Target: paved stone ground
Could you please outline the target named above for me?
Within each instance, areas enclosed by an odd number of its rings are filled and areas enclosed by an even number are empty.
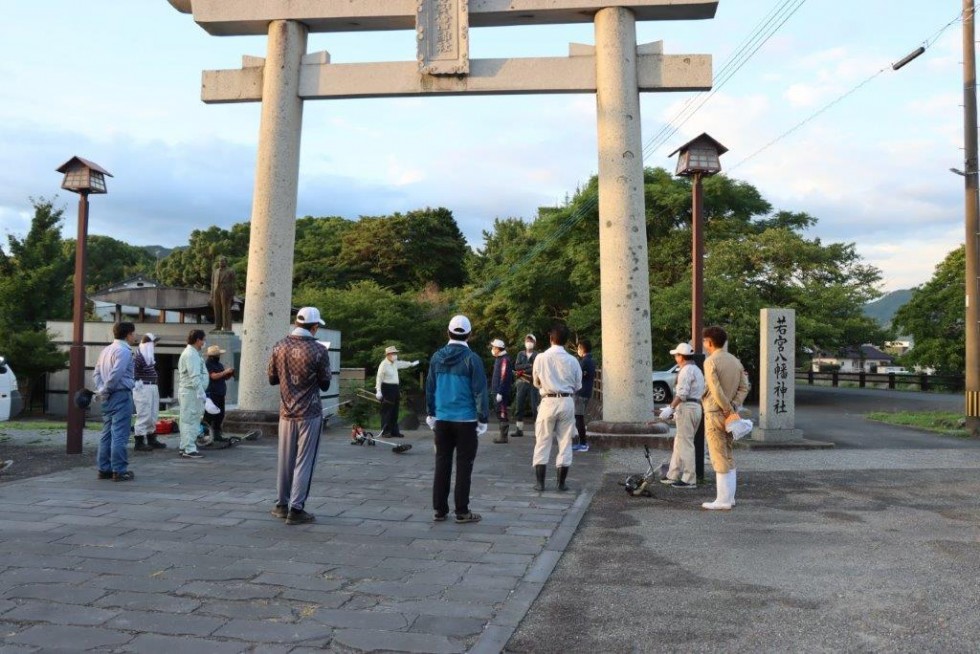
[[[485,518],[479,524],[432,523],[431,480],[434,459],[430,431],[407,432],[413,451],[395,456],[383,447],[354,447],[340,427],[324,434],[308,509],[318,517],[315,524],[287,527],[268,513],[274,502],[275,448],[263,442],[210,453],[201,461],[180,460],[173,453],[129,454],[135,482],[98,481],[92,466],[0,485],[0,652],[70,651],[149,652],[302,652],[307,651],[500,652],[558,562],[591,498],[581,481],[598,478],[602,460],[594,453],[578,456],[570,478],[573,492],[533,492],[530,459],[533,438],[515,439],[508,445],[494,445],[484,436],[476,462],[471,507]]]

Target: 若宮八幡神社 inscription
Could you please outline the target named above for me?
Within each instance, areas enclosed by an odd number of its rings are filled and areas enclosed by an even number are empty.
[[[775,337],[773,343],[775,350],[773,365],[773,372],[775,380],[773,405],[772,409],[776,413],[786,413],[787,380],[789,376],[788,360],[786,356],[786,349],[788,328],[786,316],[781,314],[777,319],[774,327]]]
[[[802,431],[795,428],[795,310],[772,308],[760,310],[760,376],[759,423],[752,433],[753,440],[766,441],[794,441],[802,438]]]
[[[418,45],[419,71],[428,75],[461,75],[469,72],[468,42],[468,0],[418,0],[418,19],[416,25]]]

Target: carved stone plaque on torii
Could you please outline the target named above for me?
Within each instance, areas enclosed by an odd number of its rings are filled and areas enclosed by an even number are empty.
[[[637,46],[635,21],[712,19],[718,0],[290,0],[168,0],[213,36],[268,34],[266,58],[245,56],[241,70],[204,71],[201,96],[205,103],[262,102],[262,111],[247,274],[238,416],[244,423],[273,425],[279,396],[264,378],[265,361],[289,322],[302,110],[304,100],[408,96],[484,94],[593,93],[597,96],[598,154],[603,371],[603,422],[624,432],[648,430],[652,404],[652,358],[639,92],[698,91],[711,89],[711,55],[664,55],[661,42]],[[477,59],[469,58],[469,27],[590,23],[595,25],[595,46],[571,44],[568,57]],[[332,64],[328,52],[306,53],[308,32],[374,31],[416,29],[416,61]]]

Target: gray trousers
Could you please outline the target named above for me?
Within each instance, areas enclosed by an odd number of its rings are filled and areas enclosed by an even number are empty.
[[[292,420],[280,417],[278,427],[278,481],[277,485],[278,495],[277,505],[296,510],[303,510],[308,495],[317,456],[322,426],[322,415],[300,420]]]

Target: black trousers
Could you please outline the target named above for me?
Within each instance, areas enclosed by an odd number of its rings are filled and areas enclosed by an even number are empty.
[[[437,420],[434,432],[436,452],[435,471],[433,489],[433,508],[437,514],[447,514],[449,510],[448,500],[453,466],[454,450],[456,455],[456,478],[454,495],[455,513],[459,515],[468,513],[472,471],[478,447],[478,438],[476,434],[477,422],[454,422]]]
[[[381,392],[383,397],[381,407],[381,436],[389,435],[394,436],[401,435],[398,424],[400,399],[399,384],[393,384],[381,383]]]
[[[212,435],[216,437],[222,435],[222,430],[223,420],[225,416],[225,395],[210,395],[209,397],[220,410],[218,414],[210,414],[205,411],[204,418],[206,423],[209,424],[212,430]]]

